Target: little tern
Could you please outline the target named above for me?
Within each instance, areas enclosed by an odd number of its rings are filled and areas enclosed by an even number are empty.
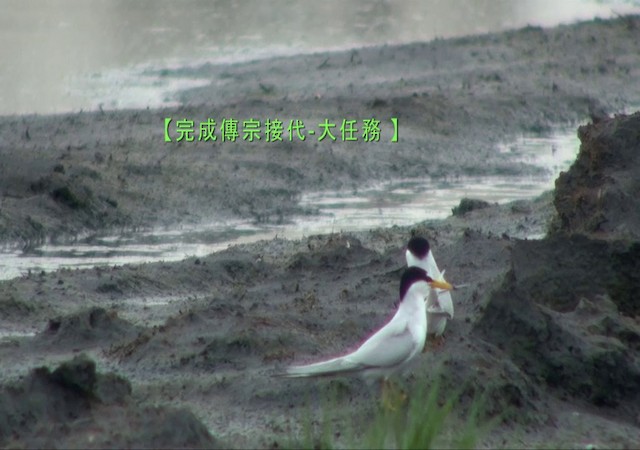
[[[439,336],[443,334],[448,320],[453,318],[454,310],[450,290],[437,290],[438,286],[432,286],[427,296],[426,314],[427,312],[427,332]],[[408,267],[419,267],[423,269],[435,280],[449,284],[444,281],[444,271],[440,272],[437,265],[430,248],[429,242],[423,237],[415,236],[410,239],[405,254]]]
[[[397,311],[390,321],[371,336],[353,352],[346,355],[307,365],[289,366],[283,375],[287,377],[307,377],[348,373],[358,373],[369,379],[383,377],[385,381],[391,375],[405,367],[424,347],[427,329],[425,298],[433,288],[448,290],[453,288],[449,283],[432,279],[423,268],[411,267],[406,269],[402,276],[400,286],[400,300]]]

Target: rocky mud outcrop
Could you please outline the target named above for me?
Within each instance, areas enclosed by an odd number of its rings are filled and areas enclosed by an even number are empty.
[[[555,232],[568,234],[577,233],[608,240],[617,239],[640,240],[640,111],[632,115],[605,119],[593,124],[582,126],[577,131],[582,143],[579,155],[569,171],[562,173],[556,181],[556,192],[554,201],[558,214]]]
[[[606,119],[580,128],[579,135],[582,143],[578,159],[568,171],[557,179],[554,203],[557,210],[557,219],[548,237],[538,241],[515,241],[511,252],[511,268],[498,288],[490,293],[485,312],[475,326],[474,333],[496,346],[525,373],[559,398],[587,402],[622,420],[637,425],[640,409],[640,186],[640,112],[633,115]]]

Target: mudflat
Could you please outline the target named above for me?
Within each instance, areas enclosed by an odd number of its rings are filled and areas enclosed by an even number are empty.
[[[303,191],[363,187],[374,181],[411,177],[490,175],[527,176],[541,170],[497,151],[496,144],[526,133],[545,133],[557,125],[580,125],[581,152],[571,169],[557,179],[556,190],[533,200],[467,210],[447,219],[358,233],[313,236],[297,241],[272,239],[181,262],[30,274],[0,283],[0,327],[10,330],[35,330],[35,335],[0,340],[0,443],[4,446],[282,446],[297,440],[305,412],[339,389],[339,410],[361,418],[372,417],[372,393],[359,379],[287,380],[271,377],[284,365],[342,353],[382,324],[393,312],[403,260],[402,246],[416,232],[430,239],[436,259],[452,282],[470,284],[455,293],[456,317],[448,324],[444,342],[422,354],[405,381],[407,385],[439,378],[444,389],[468,386],[454,412],[463,416],[474,396],[484,394],[488,399],[481,417],[503,419],[479,444],[493,446],[632,446],[640,442],[639,281],[639,234],[640,114],[609,116],[640,103],[639,17],[621,17],[547,29],[535,28],[465,38],[184,69],[211,78],[211,86],[184,92],[181,108],[0,118],[0,238],[4,244],[30,247],[113,231],[202,222],[219,218],[247,218],[264,223],[287,221],[293,214],[306,214],[296,202]],[[383,127],[380,142],[305,139],[279,142],[174,142],[164,142],[165,118],[201,120],[212,118],[303,120],[307,124],[378,117]],[[390,120],[398,118],[400,142],[390,142]],[[333,423],[340,443],[341,423]]]

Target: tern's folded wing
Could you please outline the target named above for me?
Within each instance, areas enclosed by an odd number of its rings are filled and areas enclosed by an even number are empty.
[[[435,289],[431,289],[427,301],[427,305],[428,307],[438,306],[444,313],[448,315],[450,319],[454,317],[454,311],[452,299],[450,291]],[[427,272],[434,280],[444,280],[444,271],[440,272],[433,257],[430,252],[427,262]]]
[[[356,366],[365,367],[393,367],[405,361],[416,349],[416,343],[406,323],[402,327],[394,326],[398,324],[391,322],[381,329],[364,343],[354,352],[343,358],[349,361]]]

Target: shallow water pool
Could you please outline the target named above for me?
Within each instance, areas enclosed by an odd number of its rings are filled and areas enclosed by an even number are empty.
[[[45,245],[28,251],[14,250],[0,252],[0,279],[11,279],[31,272],[52,271],[62,268],[88,268],[96,266],[131,264],[161,261],[176,261],[192,256],[201,256],[224,249],[234,244],[245,243],[276,237],[294,239],[309,235],[343,231],[357,231],[396,225],[404,226],[427,220],[447,217],[463,197],[471,197],[491,202],[501,203],[534,197],[554,187],[554,180],[562,170],[566,170],[575,158],[580,145],[573,129],[564,129],[546,137],[525,136],[512,143],[500,145],[498,151],[511,154],[514,159],[543,167],[546,173],[538,177],[465,177],[446,179],[406,179],[376,184],[353,191],[327,191],[307,193],[300,198],[300,206],[318,211],[316,215],[293,218],[291,223],[283,225],[257,225],[242,220],[209,223],[198,226],[183,226],[172,229],[162,229],[118,235],[92,237],[70,245]]]

